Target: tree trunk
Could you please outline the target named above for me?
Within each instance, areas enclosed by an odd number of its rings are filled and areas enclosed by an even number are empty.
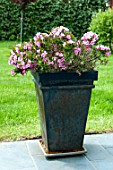
[[[113,0],[109,0],[110,9],[111,8],[113,8]]]

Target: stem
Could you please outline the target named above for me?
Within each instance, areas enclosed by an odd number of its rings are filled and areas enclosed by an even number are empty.
[[[100,57],[95,57],[93,58],[85,61],[88,62],[89,62],[99,58]]]

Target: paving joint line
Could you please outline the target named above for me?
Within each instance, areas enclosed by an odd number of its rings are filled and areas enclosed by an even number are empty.
[[[28,145],[26,140],[25,142],[26,146],[30,157],[31,157],[33,163],[36,170],[39,170],[33,158]]]
[[[98,170],[92,162],[93,161],[90,161],[86,155],[84,155],[85,157],[94,169],[94,170]]]

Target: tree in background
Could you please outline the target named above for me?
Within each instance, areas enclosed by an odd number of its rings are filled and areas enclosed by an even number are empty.
[[[113,0],[109,0],[109,4],[112,9],[113,7]]]
[[[20,6],[21,14],[21,20],[20,18],[21,22],[20,26],[21,24],[20,37],[20,41],[23,42],[24,40],[23,33],[24,19],[24,13],[26,8],[29,3],[37,1],[35,0],[11,0],[13,3],[21,5]]]

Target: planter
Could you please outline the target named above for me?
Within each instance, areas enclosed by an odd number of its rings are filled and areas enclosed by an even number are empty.
[[[86,124],[89,106],[90,102],[91,92],[92,88],[94,88],[93,82],[98,79],[98,72],[96,71],[87,71],[82,74],[82,77],[77,74],[73,72],[69,72],[49,73],[34,73],[32,72],[34,79],[36,90],[39,108],[41,129],[42,133],[42,139],[48,153],[57,152],[70,152],[74,150],[82,150],[83,146],[83,142]]]

